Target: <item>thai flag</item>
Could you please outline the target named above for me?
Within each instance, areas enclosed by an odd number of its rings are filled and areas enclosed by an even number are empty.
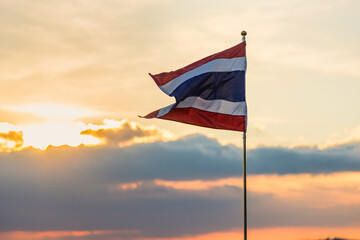
[[[245,97],[246,45],[245,41],[233,47],[202,59],[176,71],[166,72],[155,75],[149,74],[161,90],[168,95],[175,97],[176,103],[148,114],[143,118],[157,118],[175,121],[205,127],[246,132],[246,123],[247,109]]]

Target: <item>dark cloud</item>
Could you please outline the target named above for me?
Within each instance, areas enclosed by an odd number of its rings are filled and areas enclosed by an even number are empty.
[[[342,145],[322,150],[315,148],[297,148],[293,149],[281,148],[274,148],[266,147],[250,150],[248,154],[249,168],[249,172],[257,174],[260,173],[274,173],[278,174],[299,173],[327,173],[345,171],[360,171],[360,143],[351,143],[353,144]]]
[[[201,179],[214,179],[241,175],[241,150],[233,146],[221,146],[214,140],[197,134],[174,142],[157,142],[149,144],[140,144],[122,148],[105,146],[92,148],[51,147],[44,151],[29,148],[18,152],[0,153],[0,231],[52,231],[124,230],[140,230],[135,236],[158,237],[167,237],[225,231],[241,226],[242,213],[241,188],[225,186],[205,191],[183,191],[157,186],[150,181],[156,179],[178,180]],[[305,172],[316,173],[360,170],[359,149],[358,143],[321,150],[310,148],[287,149],[283,148],[260,148],[249,151],[249,170],[252,174],[265,173],[296,173]],[[278,199],[269,194],[256,194],[249,191],[249,228],[288,226],[349,226],[360,221],[360,205],[335,206],[323,208],[312,208],[294,202]],[[143,185],[131,191],[111,191],[111,185],[145,180]],[[113,235],[107,237],[91,236],[100,239],[116,239]],[[129,234],[120,239],[132,239],[133,235]]]
[[[241,176],[242,172],[242,150],[234,146],[222,146],[215,140],[199,135],[195,135],[172,142],[157,142],[150,144],[140,144],[120,149],[107,147],[72,150],[87,160],[89,165],[103,163],[96,169],[114,181],[126,181],[149,180],[157,178],[172,180],[211,179]],[[300,148],[296,149],[278,148],[259,148],[248,151],[248,173],[253,174],[278,174],[301,173],[329,173],[343,171],[360,171],[360,155],[359,144],[349,144],[323,150],[319,150],[315,148]],[[62,155],[62,150],[55,148],[47,152],[57,158]]]

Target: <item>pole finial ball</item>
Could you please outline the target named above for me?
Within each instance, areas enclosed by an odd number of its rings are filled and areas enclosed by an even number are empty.
[[[246,31],[242,31],[241,34],[242,36],[246,36],[247,34],[247,32]]]

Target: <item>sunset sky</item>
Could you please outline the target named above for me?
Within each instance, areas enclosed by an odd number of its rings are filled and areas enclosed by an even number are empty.
[[[67,0],[1,0],[0,8],[0,239],[9,240],[120,240],[242,240],[242,133],[204,128],[169,121],[140,119],[137,115],[143,115],[175,102],[159,89],[148,74],[175,70],[202,58],[238,44],[241,40],[241,30],[247,30],[247,56],[246,93],[248,108],[248,210],[249,240],[315,240],[328,238],[360,239],[360,0],[258,0],[252,1],[230,0]]]

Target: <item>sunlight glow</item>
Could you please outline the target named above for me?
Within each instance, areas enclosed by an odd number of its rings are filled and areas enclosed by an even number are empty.
[[[123,147],[141,143],[146,143],[158,141],[168,141],[176,138],[173,134],[167,131],[159,129],[153,126],[147,127],[141,125],[137,123],[126,120],[117,120],[105,119],[102,124],[86,124],[80,121],[54,120],[49,120],[43,123],[21,126],[16,126],[6,123],[0,123],[0,152],[4,151],[8,152],[21,150],[27,147],[33,147],[39,149],[44,150],[49,146],[67,146],[76,147],[81,145],[89,147],[103,145],[107,145],[113,147]]]
[[[83,117],[93,116],[99,113],[98,112],[91,110],[81,108],[72,106],[54,103],[37,103],[21,106],[6,107],[7,111],[8,110],[19,112],[31,113],[44,118],[51,119],[72,120],[77,119]]]
[[[20,129],[19,128],[14,126],[14,125],[4,122],[0,122],[0,132],[3,133],[11,131],[20,131]]]
[[[24,132],[24,146],[26,147],[30,146],[44,150],[50,145],[55,146],[59,146],[66,145],[74,147],[78,146],[82,144],[88,146],[92,146],[99,145],[101,141],[93,136],[87,135],[81,135],[80,132],[85,129],[86,129],[86,125],[84,123],[78,122],[71,124],[62,122],[48,121],[44,124],[41,124],[28,126],[24,126],[22,131]]]

